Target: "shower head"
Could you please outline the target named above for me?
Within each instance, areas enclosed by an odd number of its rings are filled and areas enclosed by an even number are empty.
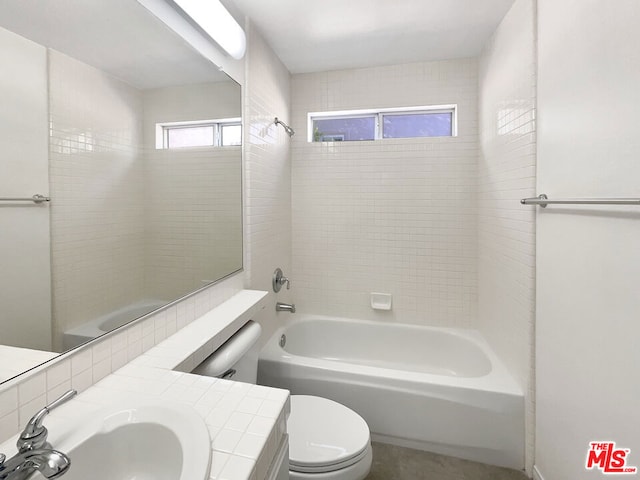
[[[288,135],[291,137],[295,134],[295,131],[289,126],[285,123],[281,121],[276,117],[274,122],[277,126],[278,124],[282,125]]]

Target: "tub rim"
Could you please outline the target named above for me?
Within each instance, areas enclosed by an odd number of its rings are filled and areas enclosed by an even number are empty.
[[[297,314],[296,318],[279,327],[267,341],[260,354],[260,360],[274,361],[289,364],[296,364],[307,367],[338,371],[342,373],[356,373],[369,377],[382,377],[395,383],[408,382],[417,386],[425,383],[436,385],[498,393],[520,397],[524,397],[524,389],[520,386],[504,364],[478,330],[467,328],[430,326],[410,324],[394,321],[393,323],[324,315],[308,314]],[[394,326],[409,330],[429,330],[448,333],[468,341],[482,350],[491,364],[491,371],[486,375],[475,377],[449,376],[430,373],[401,370],[376,366],[370,366],[311,357],[306,357],[288,352],[279,345],[280,337],[292,326],[314,321],[348,322],[365,326]]]

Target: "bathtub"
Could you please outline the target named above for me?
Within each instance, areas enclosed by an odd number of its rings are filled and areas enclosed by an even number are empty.
[[[471,330],[414,326],[319,316],[296,315],[291,324],[278,330],[259,354],[258,383],[290,390],[292,394],[309,394],[329,398],[350,407],[364,417],[370,427],[374,440],[517,469],[524,468],[524,403],[523,392],[478,332]]]
[[[82,344],[114,329],[124,325],[155,310],[168,303],[167,301],[156,299],[149,299],[136,302],[104,315],[91,320],[81,325],[68,330],[63,333],[63,347],[65,351],[69,349]]]

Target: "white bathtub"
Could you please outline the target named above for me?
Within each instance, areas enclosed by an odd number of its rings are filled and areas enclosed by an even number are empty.
[[[63,347],[65,351],[69,349],[82,344],[112,330],[128,323],[133,320],[141,317],[155,310],[168,303],[167,301],[156,299],[146,299],[126,306],[97,318],[91,320],[79,326],[63,332]]]
[[[282,328],[270,339],[259,356],[258,383],[288,389],[294,394],[308,394],[326,397],[348,406],[363,416],[369,425],[375,440],[517,469],[524,468],[524,403],[522,391],[480,335],[474,330],[423,327],[318,316],[296,315],[291,325]],[[287,336],[284,348],[279,346],[282,334]]]

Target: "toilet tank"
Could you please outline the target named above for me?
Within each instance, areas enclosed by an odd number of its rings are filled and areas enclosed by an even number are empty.
[[[255,384],[257,379],[257,371],[259,350],[258,343],[261,333],[261,326],[256,322],[249,320],[221,346],[191,372],[200,375],[214,377]]]

